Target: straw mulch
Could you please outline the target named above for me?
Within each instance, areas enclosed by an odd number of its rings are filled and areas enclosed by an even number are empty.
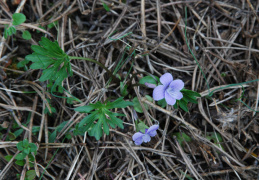
[[[0,179],[15,179],[18,172],[23,179],[28,170],[35,170],[42,179],[154,179],[259,179],[258,154],[258,140],[259,134],[258,107],[259,85],[258,81],[259,53],[259,2],[255,0],[229,0],[223,1],[209,0],[186,0],[180,1],[146,0],[134,1],[130,0],[98,1],[80,0],[38,1],[14,0],[12,1],[1,1],[1,16],[0,23],[2,36],[5,24],[9,24],[13,13],[23,13],[27,18],[26,22],[16,28],[20,30],[27,30],[32,34],[32,40],[24,40],[19,31],[13,36],[7,38],[1,37],[0,51],[0,121],[2,129],[1,136],[1,164]],[[113,72],[119,63],[123,63],[117,73],[128,86],[129,93],[124,99],[131,101],[136,96],[142,104],[149,103],[149,108],[142,113],[137,113],[133,107],[117,109],[117,113],[124,113],[124,129],[111,129],[110,135],[105,135],[98,141],[92,136],[74,136],[69,140],[64,138],[69,128],[64,128],[58,133],[54,143],[48,143],[49,136],[58,125],[65,121],[77,123],[86,115],[73,111],[75,107],[99,101],[114,100],[120,96],[119,84],[115,82],[107,83],[110,78],[107,72],[96,64],[80,60],[72,60],[73,75],[62,83],[67,92],[58,96],[68,97],[72,95],[81,100],[82,105],[75,101],[70,104],[63,98],[57,97],[46,91],[46,84],[38,80],[43,71],[20,68],[16,67],[17,63],[23,60],[25,56],[32,53],[30,46],[37,43],[43,35],[53,41],[57,40],[61,48],[70,56],[87,57],[98,60]],[[188,104],[189,112],[169,106],[162,108],[155,103],[147,101],[144,95],[152,95],[152,89],[136,85],[142,77],[152,74],[159,77],[168,71],[176,79],[182,79],[185,83],[185,88],[199,92],[198,104]],[[39,147],[33,167],[28,168],[28,162],[22,167],[15,164],[14,160],[6,161],[4,156],[19,153],[15,145],[24,139],[28,139]],[[148,142],[136,147],[131,136],[136,132],[134,121],[138,118],[149,126],[159,122],[158,134]],[[24,124],[25,131],[13,141],[6,141],[7,134],[14,131],[12,125],[18,122]],[[58,111],[51,116],[44,113],[47,98],[51,98],[51,104]],[[105,10],[103,3],[109,6],[110,11]],[[32,132],[33,127],[38,127],[38,132]],[[54,27],[47,27],[50,23]],[[23,93],[32,91],[36,93]]]

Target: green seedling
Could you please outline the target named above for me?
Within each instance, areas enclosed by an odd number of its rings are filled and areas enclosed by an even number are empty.
[[[118,108],[124,108],[128,106],[132,106],[133,104],[132,102],[126,101],[123,100],[123,97],[122,97],[112,102],[108,102],[104,103],[98,102],[94,104],[89,104],[88,106],[84,106],[76,108],[75,111],[77,111],[83,113],[88,113],[89,115],[82,119],[80,123],[77,126],[77,130],[79,130],[82,132],[86,132],[87,130],[90,136],[94,136],[97,140],[99,140],[103,134],[103,132],[108,135],[109,135],[109,127],[110,125],[113,129],[117,126],[123,129],[124,128],[122,119],[117,118],[117,116],[125,116],[124,114],[116,113],[110,111],[109,109]],[[94,122],[97,120],[96,124]]]
[[[24,14],[20,13],[14,13],[12,17],[12,23],[10,25],[6,25],[5,27],[4,36],[6,40],[8,36],[13,36],[11,35],[16,34],[16,26],[20,25],[26,21],[26,16]],[[25,40],[29,40],[31,39],[31,35],[29,31],[25,30],[26,31],[21,31],[23,32],[22,36]]]

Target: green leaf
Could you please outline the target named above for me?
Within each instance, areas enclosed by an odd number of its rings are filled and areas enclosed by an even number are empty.
[[[16,164],[20,166],[24,166],[25,164],[25,160],[19,160],[15,161],[15,165]]]
[[[207,132],[206,139],[209,139],[207,140],[211,141],[219,147],[222,148],[222,146],[218,143],[222,143],[223,141],[221,134],[216,132],[217,133],[213,132]]]
[[[29,146],[31,150],[29,151],[33,152],[37,152],[37,148],[36,144],[32,143],[30,143]]]
[[[11,141],[16,139],[16,137],[14,133],[10,132],[9,131],[7,138],[8,136],[9,141],[10,139]]]
[[[23,151],[24,153],[28,155],[30,152],[30,148],[28,147],[29,148],[25,148]]]
[[[25,22],[26,18],[24,14],[20,13],[14,13],[12,17],[13,21],[12,24],[15,25],[19,25]]]
[[[160,107],[165,108],[167,104],[166,99],[165,101],[165,97],[164,99],[160,100],[157,102]]]
[[[36,133],[40,131],[40,126],[33,126],[32,129],[32,133]]]
[[[31,61],[25,59],[25,60],[19,62],[17,65],[18,68],[22,68],[23,67]]]
[[[200,97],[202,96],[198,93],[197,92],[185,89],[183,89],[180,91],[184,94],[182,95],[188,95],[190,97]]]
[[[137,97],[135,97],[134,99],[133,97],[132,103],[133,101],[133,106],[136,111],[140,113],[143,113],[143,111],[139,101]],[[144,106],[147,111],[148,109],[148,105],[145,103],[143,103]]]
[[[24,32],[23,30],[22,38],[26,40],[30,40],[31,39],[31,35],[29,31],[25,30]]]
[[[128,106],[133,106],[133,103],[128,101],[124,101],[123,98],[124,97],[121,97],[119,98],[113,102],[112,103],[108,102],[106,106],[107,109],[118,108],[124,108]]]
[[[69,141],[72,137],[72,135],[70,134],[66,134],[65,138],[69,139]]]
[[[10,37],[12,34],[16,34],[16,28],[12,26],[9,28],[10,32]]]
[[[105,134],[109,135],[109,127],[106,121],[107,117],[106,119],[105,114],[101,114],[103,115],[99,116],[99,121],[101,121],[103,126],[103,130]]]
[[[178,101],[180,108],[184,110],[185,112],[189,112],[188,111],[187,103],[183,100],[179,100],[181,101]]]
[[[8,29],[8,25],[6,28],[5,26],[4,33],[4,38],[7,39],[8,35],[8,31],[7,33]]]
[[[174,109],[178,109],[178,102],[177,102],[173,105]]]
[[[192,98],[194,97],[190,97],[186,95],[184,97],[183,95],[183,100],[187,102],[189,102],[197,104],[198,103],[195,97],[194,96],[195,99]]]
[[[63,122],[59,125],[57,126],[56,131],[59,132],[66,126],[69,121],[65,121]],[[69,125],[69,124],[68,123],[68,125]]]
[[[50,29],[54,27],[58,24],[58,21],[54,21],[54,22],[47,25],[48,28]]]
[[[137,132],[142,131],[140,132],[145,133],[145,129],[148,129],[149,128],[144,122],[139,120],[136,124],[136,130]]]
[[[99,115],[98,116],[99,112],[98,111],[94,111],[94,112],[82,119],[79,124],[79,127],[81,127],[85,125],[87,123],[89,126],[89,128],[91,124],[97,119],[98,119]]]
[[[35,170],[30,170],[26,172],[25,177],[26,178],[29,180],[33,180],[36,176],[36,174]]]
[[[18,150],[21,151],[23,151],[24,147],[23,149],[23,141],[19,141],[21,142],[17,143],[17,145],[16,145]]]
[[[123,121],[115,116],[114,113],[110,113],[112,112],[106,114],[110,115],[108,116],[110,117],[110,121],[111,121],[115,124],[122,129],[124,129],[123,122]]]
[[[57,131],[58,130],[54,130],[49,137],[49,143],[54,143],[55,139],[56,139]]]
[[[176,136],[177,139],[180,145],[183,146],[183,143],[184,141],[187,142],[187,143],[192,141],[191,137],[189,136],[185,133],[182,133],[179,132],[171,134],[175,136]]]
[[[15,159],[20,160],[22,160],[28,155],[23,152],[22,152],[18,154],[17,154],[15,158]]]
[[[35,159],[33,155],[31,154],[28,155],[29,161],[32,161],[32,163]]]
[[[93,136],[97,139],[95,140],[100,140],[101,136],[102,136],[103,132],[101,125],[102,125],[102,121],[98,121],[93,127],[90,131],[89,134],[91,136]]]
[[[123,82],[120,82],[120,92],[123,97],[125,97],[128,93],[127,89],[128,87],[126,84],[125,86]]]
[[[29,147],[29,141],[26,139],[24,139],[23,142],[23,147],[25,148]]]
[[[158,85],[159,81],[160,82],[158,77],[156,76],[146,76],[142,78],[141,78],[139,82],[141,84],[149,83],[152,84]]]
[[[44,37],[43,36],[39,42],[40,46],[34,45],[30,46],[34,52],[33,54],[29,55],[26,56],[25,59],[34,62],[31,66],[30,68],[33,69],[44,69],[42,73],[42,75],[39,80],[43,82],[49,80],[49,85],[48,83],[47,87],[51,88],[51,92],[56,92],[56,88],[58,88],[58,92],[63,92],[62,82],[69,76],[72,76],[72,71],[70,61],[68,56],[59,46],[57,42],[58,41],[53,42],[48,39]]]
[[[9,36],[14,35],[12,34],[16,34],[16,28],[12,26],[10,27],[5,29],[4,35],[5,39]]]
[[[12,155],[6,155],[8,156],[4,156],[5,160],[9,162],[13,157]]]
[[[105,10],[108,12],[110,11],[110,9],[108,5],[106,3],[102,2],[102,4]]]
[[[88,113],[92,111],[94,108],[95,110],[95,106],[91,104],[88,104],[90,105],[78,107],[73,110],[83,113]]]

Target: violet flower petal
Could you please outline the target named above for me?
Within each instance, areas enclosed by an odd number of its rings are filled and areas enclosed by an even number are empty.
[[[175,91],[177,92],[174,92],[172,98],[176,98],[174,99],[179,100],[183,98],[183,94],[179,91]]]
[[[145,134],[142,139],[145,143],[149,142],[151,139],[151,138],[149,134]]]
[[[177,80],[172,81],[169,86],[171,88],[175,90],[175,91],[179,91],[183,89],[184,85],[184,82],[181,80],[177,79]]]
[[[143,140],[143,136],[146,135],[140,132],[138,132],[134,134],[132,138],[135,144],[138,145],[142,144]]]
[[[143,138],[141,138],[137,139],[135,142],[134,140],[135,145],[141,145],[143,141]]]
[[[143,137],[145,135],[143,133],[139,132],[138,132],[134,134],[132,138],[134,142],[135,141],[138,139]]]
[[[153,92],[153,99],[157,101],[162,99],[165,98],[165,86],[164,85],[160,85],[156,87]]]
[[[170,73],[166,73],[160,77],[160,81],[163,85],[167,87],[173,80],[173,78],[171,74]]]
[[[147,134],[148,134],[152,137],[153,137],[158,133],[156,131],[159,127],[159,125],[153,125],[148,129]]]
[[[176,103],[176,99],[171,97],[166,90],[165,95],[165,99],[167,103],[167,104],[172,105],[174,105]]]

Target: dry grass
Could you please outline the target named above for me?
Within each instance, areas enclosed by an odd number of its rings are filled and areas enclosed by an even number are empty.
[[[100,0],[89,1],[85,0],[33,1],[20,0],[22,1],[0,1],[1,11],[0,27],[3,35],[4,24],[9,24],[13,13],[21,12],[26,15],[27,21],[16,28],[30,30],[33,39],[27,41],[21,38],[21,33],[6,39],[1,36],[0,51],[0,122],[5,129],[1,133],[0,152],[1,164],[0,179],[15,179],[15,174],[20,173],[22,179],[28,169],[26,165],[22,168],[14,163],[14,158],[7,162],[3,156],[18,154],[16,144],[26,138],[37,144],[39,148],[34,168],[43,179],[128,179],[250,179],[259,179],[258,153],[259,125],[257,109],[258,105],[259,85],[258,81],[246,82],[258,79],[259,75],[259,16],[259,0],[240,0],[212,1],[200,0],[178,1],[146,0],[121,2],[123,0],[103,1],[110,6],[110,12],[105,11]],[[130,95],[125,98],[131,100],[136,96],[143,103],[149,104],[149,109],[137,114],[132,107],[118,110],[125,114],[125,129],[111,129],[110,136],[103,136],[100,141],[88,136],[74,136],[69,140],[63,140],[65,135],[74,124],[82,119],[85,115],[74,111],[73,108],[93,102],[116,98],[119,94],[119,84],[113,82],[108,85],[109,77],[106,71],[95,64],[80,60],[71,60],[74,76],[67,79],[62,83],[69,93],[80,99],[83,103],[68,104],[65,99],[55,97],[46,91],[46,84],[38,81],[41,71],[17,69],[15,65],[31,52],[30,45],[37,43],[43,35],[52,40],[57,40],[61,48],[70,56],[87,57],[97,60],[113,71],[122,58],[124,64],[117,73],[122,77],[131,72],[126,82],[129,86]],[[169,71],[175,79],[182,79],[185,83],[185,88],[199,92],[202,97],[198,99],[198,104],[189,104],[189,113],[168,106],[164,109],[146,100],[143,96],[153,94],[150,89],[131,85],[139,82],[140,78],[149,74],[159,76]],[[160,125],[158,134],[151,142],[138,146],[134,145],[131,137],[135,132],[134,122],[136,118],[143,120],[150,126],[157,120]],[[49,132],[64,121],[70,121],[72,125],[63,128],[57,135],[55,143],[48,143]],[[14,131],[11,126],[16,122],[24,131],[15,141],[6,141],[7,134]],[[47,98],[51,98],[53,106],[58,110],[52,117],[44,113],[44,108],[50,108],[50,103],[45,103]],[[180,143],[175,133],[189,136],[192,140]],[[44,29],[38,28],[57,21],[57,27]],[[208,134],[221,136],[222,140],[208,139]],[[39,130],[36,134],[31,131],[34,126],[38,126]],[[185,6],[187,10],[187,24],[185,24]],[[28,94],[23,91],[35,91]],[[188,50],[188,44],[193,53]],[[70,96],[67,92],[63,96]],[[240,97],[242,101],[236,101]]]

